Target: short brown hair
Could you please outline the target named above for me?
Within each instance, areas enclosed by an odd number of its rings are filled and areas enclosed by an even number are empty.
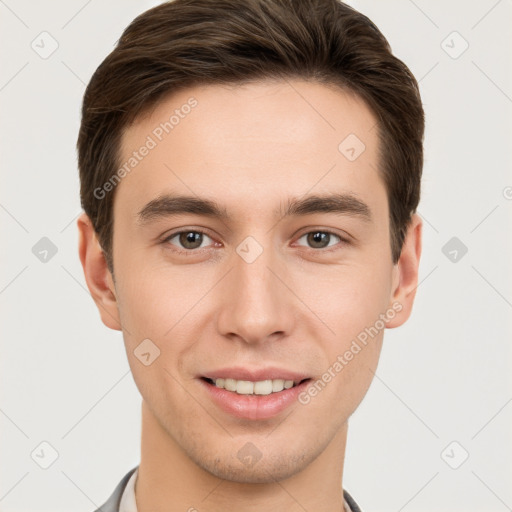
[[[337,85],[360,96],[378,120],[380,169],[386,188],[390,212],[390,233],[393,263],[398,261],[408,225],[419,203],[423,157],[424,115],[417,81],[406,65],[392,54],[387,40],[369,18],[338,0],[173,0],[151,8],[134,19],[121,36],[115,48],[95,71],[86,89],[83,100],[81,125],[77,142],[81,205],[93,224],[109,268],[112,273],[113,205],[115,190],[99,200],[94,192],[114,175],[120,163],[120,143],[123,130],[172,92],[195,85],[232,84],[268,79],[297,78]]]

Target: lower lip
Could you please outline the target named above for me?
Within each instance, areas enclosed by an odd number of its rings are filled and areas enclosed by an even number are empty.
[[[297,401],[298,396],[308,384],[309,380],[303,382],[291,388],[278,392],[267,395],[243,395],[220,388],[203,379],[199,379],[201,383],[216,404],[225,412],[239,418],[254,420],[260,420],[269,419],[276,416]]]

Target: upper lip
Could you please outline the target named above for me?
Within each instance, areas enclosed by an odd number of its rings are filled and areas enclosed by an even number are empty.
[[[253,368],[231,367],[229,368],[222,368],[217,370],[213,370],[200,375],[200,377],[210,379],[214,381],[219,378],[230,378],[236,380],[243,380],[256,382],[260,381],[281,379],[286,380],[291,380],[297,383],[310,377],[305,373],[275,367],[259,368]]]

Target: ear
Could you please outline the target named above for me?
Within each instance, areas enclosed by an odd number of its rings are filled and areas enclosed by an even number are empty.
[[[108,327],[115,330],[121,330],[121,325],[115,292],[115,288],[112,275],[108,269],[105,257],[98,240],[90,218],[83,212],[77,220],[77,225],[79,233],[79,255],[88,289],[99,310],[102,322]]]
[[[386,324],[386,328],[393,328],[402,325],[409,317],[411,313],[418,283],[418,272],[422,246],[422,221],[418,214],[413,214],[412,218],[407,231],[399,260],[393,269],[394,275],[394,279],[392,301],[395,305],[393,309],[398,312],[393,319],[390,319]]]

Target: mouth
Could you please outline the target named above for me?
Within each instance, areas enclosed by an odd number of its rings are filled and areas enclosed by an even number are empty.
[[[312,378],[297,374],[279,370],[273,371],[248,372],[240,369],[234,370],[219,371],[214,374],[199,376],[198,380],[206,394],[215,406],[228,415],[245,420],[261,420],[270,419],[277,416],[298,401],[298,396],[308,385]]]
[[[256,395],[265,396],[281,392],[285,390],[293,388],[311,379],[308,378],[294,381],[295,380],[279,379],[269,379],[256,381],[246,380],[238,380],[231,378],[223,378],[221,377],[214,379],[202,377],[202,380],[218,388],[241,395]]]

